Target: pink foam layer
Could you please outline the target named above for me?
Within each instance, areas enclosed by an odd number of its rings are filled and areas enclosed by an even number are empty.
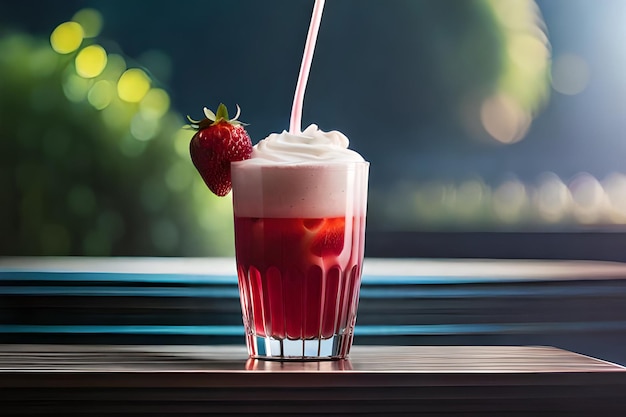
[[[347,214],[358,215],[365,215],[367,195],[368,162],[298,164],[291,164],[271,166],[244,163],[232,163],[233,202],[235,216],[252,217],[297,218],[310,218],[343,216]]]

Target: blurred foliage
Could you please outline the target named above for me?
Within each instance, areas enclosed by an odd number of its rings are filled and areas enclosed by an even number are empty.
[[[103,73],[93,78],[81,78],[76,72],[74,61],[79,50],[65,55],[57,54],[46,39],[35,38],[24,34],[4,32],[0,39],[0,255],[83,255],[98,256],[119,255],[190,256],[227,255],[233,252],[232,214],[230,198],[218,199],[209,192],[191,164],[188,155],[188,145],[192,132],[181,129],[185,118],[169,109],[169,99],[163,89],[153,89],[155,94],[147,94],[143,100],[158,98],[168,106],[150,114],[151,103],[122,101],[115,93],[94,98],[92,93],[117,82],[122,58],[111,55]],[[84,48],[95,41],[87,39],[82,43]]]
[[[184,256],[231,255],[233,250],[231,197],[219,199],[209,192],[189,161],[188,144],[192,132],[180,130],[185,118],[169,107],[169,94],[161,85],[171,73],[170,56],[158,51],[146,51],[142,67],[119,51],[116,41],[97,39],[104,20],[96,10],[86,9],[75,13],[72,24],[60,24],[50,39],[0,29],[0,255],[132,255]],[[461,2],[423,1],[388,2],[383,11],[394,19],[393,24],[373,12],[381,1],[357,8],[350,2],[333,2],[320,40],[330,37],[334,42],[316,53],[317,86],[314,76],[307,92],[309,103],[322,102],[323,106],[309,105],[320,125],[339,126],[354,140],[355,147],[372,162],[370,213],[368,225],[410,227],[416,223],[440,224],[427,215],[433,208],[413,203],[424,198],[415,186],[398,194],[398,187],[387,187],[391,179],[431,176],[445,169],[447,174],[456,174],[457,165],[443,164],[434,171],[432,164],[415,162],[429,147],[463,149],[459,137],[493,138],[499,143],[512,143],[524,137],[532,120],[548,99],[550,51],[540,14],[533,0],[469,0]],[[246,42],[250,32],[230,34],[242,37],[241,47],[219,52],[229,59],[248,57],[236,67],[250,68],[249,61],[259,66],[245,72],[252,82],[235,83],[228,79],[210,86],[215,97],[237,96],[255,111],[257,136],[276,130],[277,119],[266,114],[268,95],[275,99],[283,89],[291,99],[291,84],[276,74],[276,66],[258,64],[285,60],[284,48],[259,48],[256,42]],[[185,97],[207,93],[194,84],[199,78],[214,79],[223,68],[211,64],[209,56],[197,56],[195,65],[185,68],[182,75],[190,81],[177,87]],[[387,103],[394,123],[362,123],[374,100]],[[454,206],[468,207],[482,188],[472,185],[455,194]],[[480,202],[463,223],[480,224],[485,216],[497,220]],[[120,37],[147,42],[154,32],[131,33],[117,32]],[[404,195],[408,200],[406,213],[389,210],[389,201],[401,202]],[[255,30],[291,42],[272,26]],[[253,12],[262,7],[247,1],[248,18],[258,22]],[[439,188],[429,189],[427,201],[437,201]],[[178,49],[166,51],[177,62],[184,62]],[[115,7],[143,9],[142,5],[118,2]],[[349,18],[360,30],[345,30],[345,20]],[[376,52],[376,59],[363,52],[363,45]],[[340,77],[343,72],[356,81],[349,83]],[[137,27],[118,22],[126,31]],[[161,12],[160,18],[173,20],[167,12]],[[386,137],[382,152],[379,137]],[[225,14],[234,6],[221,6]],[[342,71],[336,71],[335,62],[341,63]],[[180,7],[168,4],[170,12]],[[331,81],[342,84],[336,89]]]

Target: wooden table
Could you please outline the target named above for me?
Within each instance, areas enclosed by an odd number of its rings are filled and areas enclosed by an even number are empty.
[[[523,415],[626,415],[626,367],[551,347],[498,346],[355,346],[349,360],[316,362],[287,362],[247,360],[243,346],[107,346],[65,345],[0,345],[0,415],[74,415],[191,416],[212,414],[287,415],[302,413],[309,415],[489,415],[500,416]]]

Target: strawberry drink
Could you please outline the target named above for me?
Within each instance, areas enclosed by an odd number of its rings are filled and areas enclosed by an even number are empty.
[[[312,125],[297,135],[286,132],[271,135],[254,146],[251,158],[231,164],[235,226],[236,258],[246,337],[251,356],[287,359],[345,358],[351,346],[358,302],[364,247],[368,165],[358,153],[347,149],[348,139],[339,132],[324,132]]]
[[[233,191],[236,263],[247,347],[250,357],[264,359],[329,359],[347,357],[352,343],[359,295],[363,256],[369,163],[353,150],[348,150],[348,137],[337,131],[322,132],[314,123],[301,132],[301,121],[303,98],[322,12],[324,0],[316,0],[311,21],[293,104],[289,131],[270,135],[253,146],[249,136],[238,119],[239,113],[231,120],[225,106],[221,103],[216,113],[204,108],[205,118],[199,121],[189,119],[196,132],[190,143],[191,159],[210,190],[220,197]]]

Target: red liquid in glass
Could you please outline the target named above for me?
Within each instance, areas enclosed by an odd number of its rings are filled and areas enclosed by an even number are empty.
[[[244,321],[247,330],[258,336],[279,339],[325,339],[337,334],[351,333],[355,323],[364,247],[365,217],[309,218],[253,218],[235,216],[236,255]]]

